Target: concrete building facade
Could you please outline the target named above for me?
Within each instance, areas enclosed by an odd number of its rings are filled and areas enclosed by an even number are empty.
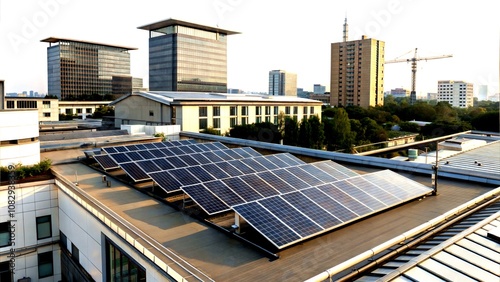
[[[394,88],[396,89],[391,89],[390,94],[391,95],[395,98],[409,98],[411,93],[411,91],[406,89],[400,88]]]
[[[474,98],[473,88],[473,84],[465,81],[442,80],[438,82],[438,87],[437,102],[448,102],[452,107],[465,108],[472,107]]]
[[[297,75],[293,73],[287,72],[283,70],[273,70],[269,72],[269,95],[274,96],[297,96]]]
[[[57,98],[41,98],[19,97],[5,97],[5,101],[4,108],[9,110],[32,109],[38,111],[38,121],[42,122],[49,121],[59,121],[59,109],[59,102]]]
[[[384,63],[385,43],[379,40],[368,38],[364,36],[359,40],[346,41],[331,44],[331,82],[330,89],[332,106],[345,106],[354,105],[366,108],[370,106],[382,105],[384,96]]]
[[[40,162],[40,152],[38,111],[34,110],[0,110],[0,120],[4,122],[0,122],[0,166],[4,166],[15,165],[19,163],[26,165],[31,165]]]

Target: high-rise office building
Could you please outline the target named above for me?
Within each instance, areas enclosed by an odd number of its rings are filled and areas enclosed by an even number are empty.
[[[269,95],[274,96],[297,96],[297,74],[287,72],[283,70],[273,70],[269,72]]]
[[[378,40],[369,38],[362,36],[361,40],[348,41],[347,30],[347,22],[344,25],[344,42],[331,43],[331,85],[330,89],[332,106],[343,106],[356,105],[366,108],[370,106],[382,105],[384,96],[384,54],[385,42]]]
[[[238,34],[238,32],[172,19],[161,21],[139,27],[137,28],[149,31],[149,90],[154,91],[208,92],[227,93],[227,35]]]
[[[47,49],[48,65],[48,94],[57,96],[62,100],[94,100],[113,99],[125,94],[131,93],[132,89],[132,78],[130,74],[130,55],[129,50],[138,50],[135,48],[68,39],[60,38],[50,37],[40,41],[50,43]]]
[[[316,94],[324,94],[326,91],[326,87],[320,84],[314,84],[313,89],[313,93]]]
[[[442,80],[438,82],[438,87],[437,102],[448,102],[452,107],[467,108],[473,106],[473,100],[474,96],[473,89],[473,84],[464,81]]]

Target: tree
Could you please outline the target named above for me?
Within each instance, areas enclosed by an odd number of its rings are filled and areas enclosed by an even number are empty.
[[[448,102],[439,102],[434,108],[436,112],[436,121],[441,121],[449,123],[456,122],[458,119],[457,113],[451,106]]]
[[[406,120],[430,121],[429,122],[435,121],[436,117],[436,111],[434,107],[424,102],[418,102],[413,105],[409,107],[408,111],[409,119]]]
[[[419,133],[420,131],[420,127],[417,123],[411,122],[402,122],[399,124],[401,131],[416,133]]]
[[[220,130],[217,130],[212,127],[208,127],[208,128],[202,130],[201,133],[213,135],[221,135],[220,132]]]
[[[289,117],[285,117],[284,121],[284,129],[283,144],[286,145],[297,146],[298,144],[298,124],[296,120]]]
[[[476,117],[472,119],[471,123],[474,128],[478,130],[494,132],[500,132],[500,116],[499,111],[491,111],[479,115]]]
[[[311,148],[316,149],[323,149],[324,145],[325,136],[324,131],[324,126],[321,122],[317,115],[314,115],[309,117],[309,122],[311,130],[312,146]]]
[[[299,127],[298,138],[297,142],[300,147],[309,148],[313,147],[312,146],[312,136],[311,127],[308,120],[305,117],[300,123]]]
[[[365,127],[365,137],[373,143],[385,141],[387,140],[387,133],[382,126],[378,125],[374,120],[368,117],[366,117],[361,120],[361,124]]]
[[[350,152],[353,145],[355,135],[351,131],[351,127],[349,117],[346,111],[342,108],[337,108],[334,115],[333,119],[328,119],[325,126],[325,133],[327,146],[327,150],[346,150]]]

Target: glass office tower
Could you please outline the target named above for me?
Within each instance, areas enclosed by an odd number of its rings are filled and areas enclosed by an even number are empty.
[[[132,92],[132,78],[130,74],[130,57],[129,50],[137,50],[134,48],[65,39],[51,37],[41,41],[51,43],[47,49],[48,61],[48,94],[57,96],[62,100],[92,100],[115,99],[122,95],[128,94]]]
[[[143,26],[138,29],[149,30],[149,89],[153,91],[209,92],[227,93],[227,35],[238,34],[235,32],[173,19],[166,20]]]

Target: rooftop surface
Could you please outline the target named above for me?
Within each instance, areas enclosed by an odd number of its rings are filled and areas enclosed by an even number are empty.
[[[227,35],[240,34],[240,32],[232,31],[216,27],[209,26],[195,23],[184,21],[170,18],[165,20],[164,20],[138,27],[138,29],[150,30],[154,30],[165,27],[176,25],[184,26],[203,30],[215,32],[227,34]]]
[[[47,37],[49,38],[42,39],[41,42],[53,43],[66,42],[86,43],[87,44],[99,45],[108,47],[112,47],[117,48],[129,50],[138,50],[138,48],[111,44],[93,42],[91,41],[79,40],[66,38],[54,37]]]
[[[114,179],[112,187],[105,187],[101,181],[101,173],[81,163],[61,164],[52,168],[71,181],[75,176],[75,171],[78,171],[79,189],[90,195],[147,234],[166,248],[171,250],[216,281],[276,281],[280,280],[302,281],[395,237],[493,189],[491,185],[446,179],[439,179],[439,194],[407,203],[296,245],[279,252],[280,258],[272,261],[262,252],[174,208],[143,193],[138,193],[136,189]],[[73,158],[84,155],[83,150],[73,150],[46,152],[41,154],[41,158],[58,159]],[[401,173],[402,175],[430,187],[431,177],[416,174]],[[361,174],[381,170],[348,164],[347,167]]]

